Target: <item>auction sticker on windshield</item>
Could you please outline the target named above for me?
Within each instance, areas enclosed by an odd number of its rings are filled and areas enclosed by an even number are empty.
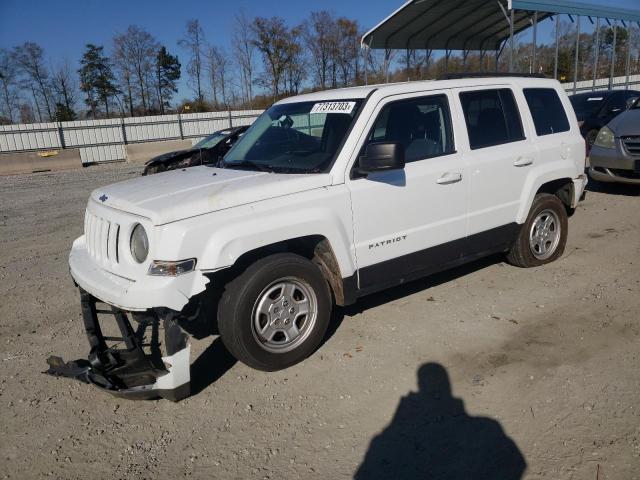
[[[349,101],[351,102],[328,102],[318,103],[314,104],[309,114],[320,113],[337,113],[350,114],[355,106],[355,102]]]

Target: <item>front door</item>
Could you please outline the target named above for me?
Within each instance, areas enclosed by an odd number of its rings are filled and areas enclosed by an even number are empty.
[[[403,170],[372,173],[367,176],[357,174],[357,160],[347,181],[352,203],[355,245],[359,277],[359,287],[364,292],[386,287],[439,269],[462,256],[466,231],[467,171],[462,156],[456,151],[449,105],[451,100],[446,92],[417,96],[395,96],[381,101],[367,127],[368,133],[363,142],[361,153],[369,142],[399,142],[404,148],[406,165]]]

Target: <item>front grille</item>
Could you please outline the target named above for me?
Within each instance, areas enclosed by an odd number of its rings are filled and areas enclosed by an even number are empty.
[[[85,216],[85,223],[84,227],[87,249],[90,255],[97,261],[102,264],[117,264],[119,261],[119,254],[118,249],[120,230],[120,225],[111,222],[92,213],[87,210]]]
[[[625,149],[629,155],[634,156],[640,157],[640,136],[627,136],[621,138],[623,145]]]

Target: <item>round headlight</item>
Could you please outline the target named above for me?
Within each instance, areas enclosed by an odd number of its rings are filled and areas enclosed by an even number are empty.
[[[130,241],[130,247],[131,253],[134,259],[139,263],[143,263],[146,259],[148,254],[149,246],[148,238],[146,232],[144,228],[141,224],[137,224],[133,229]]]

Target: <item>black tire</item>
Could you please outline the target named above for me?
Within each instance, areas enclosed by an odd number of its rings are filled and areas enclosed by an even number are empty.
[[[298,255],[287,253],[278,253],[261,259],[252,264],[243,272],[225,285],[218,307],[218,327],[223,343],[234,357],[253,368],[265,371],[274,371],[283,369],[300,362],[312,354],[318,347],[323,339],[329,324],[333,302],[328,284],[317,266],[305,258]],[[259,300],[265,298],[265,291],[273,285],[278,285],[283,279],[298,282],[315,295],[316,305],[314,317],[301,318],[304,322],[313,318],[299,343],[291,346],[292,350],[279,352],[268,351],[269,342],[260,340],[254,323],[254,312],[258,307]]]
[[[533,203],[526,221],[522,226],[516,240],[507,255],[507,260],[513,265],[524,268],[535,267],[552,262],[561,256],[565,249],[568,231],[568,218],[566,208],[559,198],[554,195],[544,193],[540,193],[535,196]],[[534,222],[540,214],[548,211],[553,212],[557,218],[560,229],[558,241],[554,248],[546,258],[539,258],[541,252],[535,252],[531,245],[530,238]]]

